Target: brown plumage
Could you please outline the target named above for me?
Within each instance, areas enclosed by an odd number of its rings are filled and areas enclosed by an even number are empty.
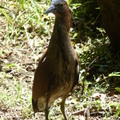
[[[79,65],[78,58],[75,52],[71,43],[71,41],[68,34],[71,26],[71,21],[72,17],[71,12],[65,0],[52,0],[51,6],[47,9],[46,14],[52,12],[55,16],[55,23],[54,28],[47,51],[44,53],[40,60],[37,68],[35,72],[34,80],[33,84],[32,103],[34,112],[43,111],[45,111],[45,116],[46,120],[48,120],[48,110],[51,105],[57,98],[61,97],[62,99],[61,106],[61,110],[63,114],[65,120],[67,120],[67,118],[65,114],[64,107],[65,101],[68,95],[72,90],[77,83],[78,83],[79,73]]]

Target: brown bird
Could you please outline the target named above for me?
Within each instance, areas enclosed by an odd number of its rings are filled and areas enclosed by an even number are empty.
[[[51,5],[46,11],[45,14],[49,13],[53,13],[55,16],[55,23],[54,28],[47,51],[44,53],[39,62],[37,69],[36,69],[34,78],[32,96],[32,102],[34,113],[38,112],[39,111],[45,111],[45,116],[46,120],[48,120],[48,118],[49,108],[54,101],[58,98],[60,97],[62,99],[61,106],[61,111],[63,115],[65,120],[67,120],[67,118],[65,114],[65,109],[64,107],[65,101],[67,97],[74,87],[78,82],[79,76],[79,65],[78,58],[71,43],[71,41],[68,34],[71,26],[72,21],[72,15],[70,10],[65,0],[52,0]]]

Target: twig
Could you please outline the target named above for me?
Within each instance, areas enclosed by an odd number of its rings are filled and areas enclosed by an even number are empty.
[[[84,77],[85,76],[83,79],[83,82],[81,94],[82,96],[84,92],[84,85],[85,87],[84,83],[86,79],[87,73],[90,69],[90,66],[98,59],[98,55],[85,69]]]

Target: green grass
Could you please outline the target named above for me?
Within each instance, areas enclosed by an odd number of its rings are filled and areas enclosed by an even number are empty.
[[[44,13],[47,8],[48,8],[50,1],[45,1],[23,0],[1,0],[0,3],[0,120],[13,119],[44,119],[44,113],[39,113],[34,116],[33,113],[31,101],[32,97],[32,86],[34,74],[37,64],[42,54],[46,49],[48,45],[54,23],[54,17],[52,14],[46,15]],[[109,38],[105,36],[105,32],[103,28],[95,28],[99,30],[102,37],[100,38],[96,37],[94,39],[88,35],[92,33],[87,33],[86,37],[86,41],[79,40],[81,43],[75,43],[76,39],[78,39],[78,34],[75,29],[71,29],[70,35],[72,39],[72,43],[79,57],[80,67],[80,83],[82,83],[82,80],[85,80],[85,86],[84,93],[85,94],[81,95],[81,87],[79,86],[75,89],[72,95],[70,95],[66,101],[66,111],[68,116],[71,120],[75,119],[79,119],[86,116],[79,111],[83,110],[85,114],[88,109],[91,114],[91,119],[93,118],[94,120],[99,117],[102,120],[115,119],[119,119],[120,113],[120,94],[119,96],[120,90],[119,81],[120,74],[119,70],[120,66],[119,58],[118,54],[113,55],[110,50],[110,45]],[[62,119],[63,117],[61,113],[59,108],[60,100],[56,100],[54,104],[50,109],[49,117],[54,120],[55,119]],[[113,86],[117,94],[115,92],[112,96],[108,94],[112,92],[109,89]],[[73,3],[73,10],[77,9],[78,5]],[[82,10],[81,13],[85,13]]]

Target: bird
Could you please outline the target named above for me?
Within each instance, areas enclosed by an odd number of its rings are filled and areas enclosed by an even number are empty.
[[[64,0],[52,0],[51,3],[50,7],[46,10],[45,14],[53,13],[55,16],[55,22],[53,30],[47,50],[43,53],[42,57],[41,57],[35,72],[34,77],[32,91],[32,104],[34,113],[39,112],[45,112],[45,120],[48,120],[49,110],[50,106],[54,103],[54,101],[61,97],[61,101],[60,105],[61,111],[65,120],[67,120],[67,117],[65,113],[65,101],[66,99],[72,91],[74,87],[78,84],[79,78],[79,62],[78,57],[71,43],[70,37],[69,36],[69,32],[72,25],[72,21],[73,17],[72,13],[68,6],[67,2]]]

